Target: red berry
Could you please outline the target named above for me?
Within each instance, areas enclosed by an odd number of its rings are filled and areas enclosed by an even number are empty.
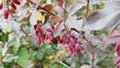
[[[117,42],[115,46],[115,49],[117,53],[118,56],[120,56],[120,40],[118,41]]]
[[[53,39],[52,33],[48,33],[47,35],[46,33],[46,40],[49,39],[52,44],[54,41],[54,37]]]
[[[76,48],[76,54],[79,55],[81,51],[82,47],[81,49],[81,45],[77,45]]]
[[[64,0],[58,0],[58,6],[62,7],[63,1]]]
[[[53,32],[53,29],[51,28],[47,28],[46,31],[51,32]]]
[[[18,0],[13,0],[14,3],[20,5],[20,1]]]
[[[8,19],[9,13],[8,9],[4,9],[3,11],[3,15],[4,19]]]
[[[120,57],[115,60],[116,68],[120,68]]]
[[[43,36],[39,36],[38,38],[38,42],[41,43],[43,43],[45,39],[44,38]]]
[[[116,65],[120,63],[120,58],[117,58],[115,62]]]
[[[63,41],[64,40],[60,38],[60,36],[55,37],[57,38],[58,43],[64,44]]]
[[[16,7],[14,3],[12,2],[10,2],[9,4],[15,11],[16,9]]]
[[[3,5],[2,1],[1,3],[0,1],[0,9],[2,9]]]
[[[115,46],[120,46],[120,40],[117,41]]]

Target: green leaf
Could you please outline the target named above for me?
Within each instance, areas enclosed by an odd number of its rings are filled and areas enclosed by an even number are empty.
[[[109,68],[108,67],[114,68],[115,66],[114,62],[112,60],[108,59],[103,59],[105,60],[100,60],[98,63],[98,65],[102,68],[107,68],[105,67]]]
[[[20,46],[20,38],[16,37],[15,38],[14,42],[11,42],[13,47],[13,51],[15,55],[18,51]]]
[[[3,34],[2,30],[0,30],[0,36],[4,35]]]
[[[40,48],[42,49],[46,49],[47,45],[46,47],[47,43],[44,43],[40,45],[41,47]]]
[[[48,55],[53,55],[55,51],[51,48],[47,48],[45,51],[45,54]]]
[[[25,68],[27,67],[27,63],[29,59],[29,55],[27,49],[26,48],[22,48],[18,53],[19,58],[18,58],[16,62],[22,67]]]
[[[67,64],[61,63],[59,65],[58,63],[58,68],[70,68],[67,66],[65,65]]]
[[[58,42],[57,38],[54,38],[54,44],[57,44]]]
[[[57,68],[58,66],[58,65],[54,63],[50,65],[50,68]]]
[[[2,34],[2,36],[0,36],[0,41],[5,42],[9,41],[8,40],[8,37],[9,33],[5,33],[7,34]]]
[[[99,5],[100,10],[101,9],[103,9],[105,5],[102,3]]]
[[[40,50],[39,50],[36,55],[36,58],[40,60],[42,60],[44,56],[44,52],[43,52]]]
[[[4,63],[4,67],[2,68],[13,68],[13,63]],[[0,68],[1,68],[1,67],[0,66]]]
[[[76,61],[76,67],[74,68],[80,68],[81,65],[79,61]]]
[[[4,0],[0,0],[0,2],[4,2]]]
[[[35,59],[35,55],[36,55],[35,51],[31,51],[30,54],[30,59],[33,60]]]

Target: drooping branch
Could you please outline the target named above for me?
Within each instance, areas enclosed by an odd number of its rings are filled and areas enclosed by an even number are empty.
[[[41,9],[52,15],[56,15],[54,14],[50,11],[40,5],[39,4],[37,9]],[[27,0],[28,2],[34,5],[36,5],[36,3],[35,3],[31,0]]]

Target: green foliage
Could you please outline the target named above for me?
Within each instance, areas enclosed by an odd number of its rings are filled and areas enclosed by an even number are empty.
[[[98,64],[100,67],[101,68],[109,67],[110,68],[114,68],[115,66],[114,62],[112,60],[108,59],[102,59],[104,60],[100,60]]]
[[[5,42],[9,41],[8,40],[8,37],[9,33],[3,33],[1,29],[0,32],[0,41]]]
[[[16,61],[21,67],[26,68],[28,61],[30,56],[26,48],[25,47],[21,47],[21,48],[18,52],[18,59]]]

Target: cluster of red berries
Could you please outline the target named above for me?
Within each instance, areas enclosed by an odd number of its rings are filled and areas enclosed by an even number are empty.
[[[63,38],[60,38],[60,36],[55,37],[53,36],[53,32],[55,28],[53,27],[45,29],[46,30],[43,29],[41,24],[37,23],[38,24],[34,25],[34,30],[36,37],[37,38],[39,43],[43,43],[45,40],[49,40],[51,42],[49,43],[54,43],[56,39],[57,41],[57,43],[65,45],[66,44],[67,45],[69,50],[71,54],[75,54],[79,55],[81,52],[82,47],[81,46],[82,44],[80,40],[76,37],[74,36],[76,35],[70,34],[69,34]]]
[[[9,6],[13,8],[12,9],[16,10],[16,5],[20,5],[20,1],[18,0],[10,0],[9,2]],[[9,10],[7,9],[3,9],[3,14],[2,12],[4,19],[8,19],[9,14]],[[0,9],[4,8],[3,7],[3,2],[0,2]]]
[[[53,39],[52,32],[54,30],[50,29],[46,29],[46,33],[45,31],[42,27],[42,25],[38,23],[35,25],[34,24],[34,29],[33,29],[35,34],[37,38],[39,43],[43,43],[45,40],[49,39],[51,42],[52,44],[54,41],[54,37]]]
[[[68,34],[67,36],[60,40],[62,41],[59,41],[63,44],[67,44],[68,46],[68,48],[71,54],[75,54],[79,55],[81,53],[82,47],[81,48],[82,43],[81,40],[79,40],[76,36],[72,34]]]

